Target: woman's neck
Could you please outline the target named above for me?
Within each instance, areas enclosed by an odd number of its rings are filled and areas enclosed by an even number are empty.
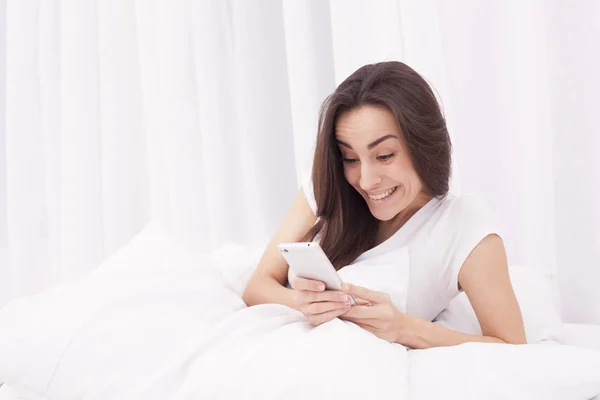
[[[431,200],[433,197],[424,193],[420,193],[410,205],[399,213],[393,218],[387,221],[380,221],[377,234],[376,245],[381,243],[393,235],[409,221],[412,216]]]

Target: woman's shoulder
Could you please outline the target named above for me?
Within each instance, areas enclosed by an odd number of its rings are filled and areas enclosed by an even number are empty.
[[[475,193],[469,193],[457,195],[449,193],[442,202],[445,206],[444,211],[450,215],[460,218],[475,218],[483,216],[488,216],[492,214],[492,210],[489,204],[483,196]]]
[[[484,197],[476,193],[458,194],[450,193],[439,201],[439,205],[431,216],[431,229],[443,233],[444,235],[459,232],[463,232],[474,229],[479,230],[483,227],[489,227],[495,224],[495,218],[491,207]]]

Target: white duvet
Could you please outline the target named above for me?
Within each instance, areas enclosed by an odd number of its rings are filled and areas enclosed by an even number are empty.
[[[142,243],[138,241],[87,278],[39,295],[13,302],[0,310],[0,378],[25,399],[57,400],[62,399],[306,399],[365,399],[588,399],[600,394],[600,352],[562,345],[544,344],[520,346],[476,344],[416,351],[383,341],[353,324],[336,319],[315,328],[298,312],[280,305],[264,305],[246,308],[240,297],[241,290],[260,253],[260,249],[225,248],[213,255],[195,255],[167,242]],[[146,250],[134,257],[131,252],[140,246]]]

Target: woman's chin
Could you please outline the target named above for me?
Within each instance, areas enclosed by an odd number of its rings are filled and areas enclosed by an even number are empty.
[[[393,211],[389,210],[373,209],[371,208],[370,210],[373,217],[380,221],[388,221],[394,218],[398,213]]]

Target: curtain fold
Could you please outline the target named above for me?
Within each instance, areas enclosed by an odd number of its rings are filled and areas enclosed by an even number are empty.
[[[450,3],[437,0],[320,1],[266,0],[255,2],[237,0],[0,0],[0,303],[89,273],[151,221],[159,220],[178,238],[201,250],[210,250],[230,241],[263,246],[283,219],[312,160],[319,108],[323,100],[345,77],[363,64],[387,60],[403,60],[425,76],[442,102],[454,145],[452,192],[477,192],[487,199],[497,215],[511,264],[537,265],[558,277],[565,319],[574,322],[600,322],[600,301],[594,282],[600,281],[600,163],[595,153],[600,143],[594,110],[599,86],[600,53],[593,45],[593,38],[600,37],[600,5],[594,2],[545,1],[489,3],[465,0]]]

